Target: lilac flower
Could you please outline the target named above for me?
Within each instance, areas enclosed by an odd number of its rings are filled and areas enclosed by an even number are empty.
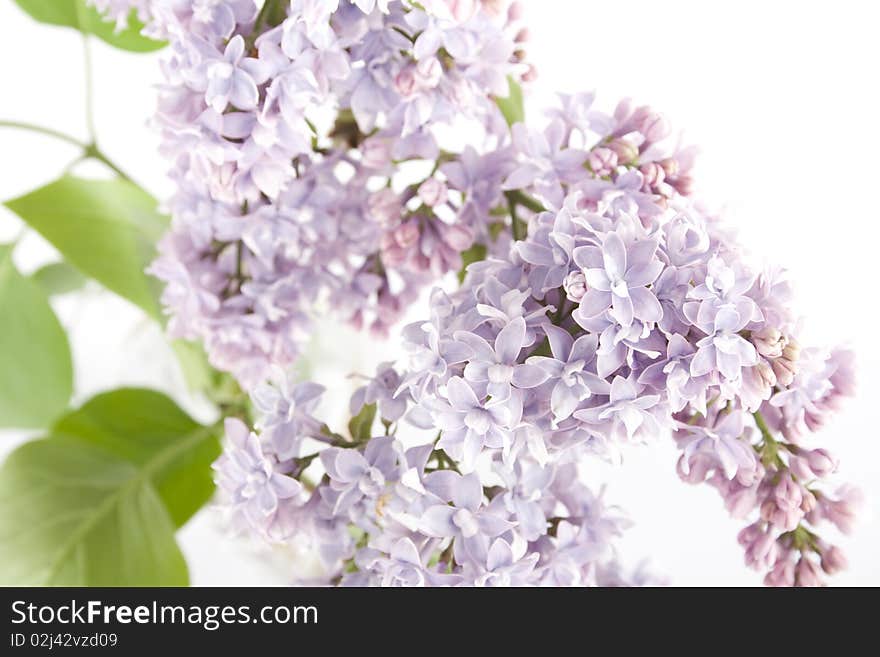
[[[440,538],[452,538],[455,558],[458,563],[475,562],[480,563],[486,561],[489,545],[489,540],[512,528],[513,524],[506,520],[497,510],[490,508],[482,508],[482,488],[479,476],[475,473],[464,476],[449,471],[431,474],[426,480],[426,488],[435,492],[440,499],[450,502],[431,506],[424,511],[420,521],[420,529],[429,536]]]
[[[510,398],[513,387],[521,389],[535,388],[548,378],[549,374],[532,364],[526,363],[516,363],[525,342],[526,330],[525,320],[519,317],[503,328],[496,337],[493,345],[474,333],[460,332],[455,333],[455,339],[469,346],[473,354],[464,370],[464,377],[469,383],[484,386],[493,403],[506,401]]]
[[[747,442],[743,441],[744,427],[743,413],[734,411],[726,415],[712,428],[701,427],[690,430],[690,434],[693,438],[687,445],[684,451],[685,473],[692,457],[697,454],[705,454],[711,456],[722,468],[726,477],[731,480],[740,470],[747,470],[754,469],[756,464],[754,451]]]
[[[543,293],[562,285],[570,270],[569,266],[575,243],[572,224],[567,210],[563,209],[556,216],[552,226],[540,229],[528,240],[517,243],[516,247],[523,259],[534,266],[529,275],[530,284],[533,289]]]
[[[257,531],[268,532],[283,501],[294,498],[302,492],[303,488],[300,482],[275,470],[273,463],[265,455],[258,438],[239,420],[228,417],[225,421],[225,429],[229,447],[214,465],[218,485],[228,500],[227,504],[236,513],[240,514]]]
[[[262,417],[260,424],[267,443],[279,460],[283,461],[301,456],[300,452],[303,439],[319,432],[320,424],[312,415],[324,391],[324,387],[311,383],[295,384],[290,377],[281,377],[281,383],[277,386],[266,383],[259,385],[252,394],[253,405]]]
[[[662,318],[662,309],[659,302],[652,292],[645,287],[656,281],[664,266],[655,256],[658,244],[652,241],[639,241],[627,246],[617,233],[608,233],[601,248],[590,246],[579,247],[573,252],[574,261],[584,272],[588,289],[576,312],[580,317],[591,318],[611,309],[612,316],[624,327],[630,326],[635,319],[650,323],[657,323]]]
[[[845,561],[820,535],[820,524],[853,525],[854,493],[827,490],[836,462],[824,452],[796,445],[806,430],[815,430],[852,389],[852,355],[799,348],[786,278],[773,267],[756,276],[732,233],[689,198],[694,150],[666,142],[671,128],[659,112],[624,100],[610,117],[593,110],[593,94],[566,95],[543,131],[507,125],[494,99],[533,75],[525,54],[519,5],[479,1],[295,0],[278,26],[262,25],[254,0],[157,2],[93,0],[116,21],[136,8],[150,35],[169,40],[156,122],[176,190],[166,205],[174,220],[151,271],[167,284],[163,297],[172,334],[203,343],[212,366],[230,372],[250,392],[258,417],[254,434],[230,420],[228,447],[216,464],[219,487],[237,519],[268,540],[304,541],[315,548],[326,571],[316,583],[355,585],[614,585],[652,582],[621,567],[613,549],[627,522],[579,479],[584,459],[613,457],[618,442],[644,440],[675,426],[681,478],[716,488],[729,512],[747,521],[740,538],[748,565],[765,570],[768,584],[816,584]],[[317,311],[384,336],[428,286],[484,252],[486,257],[470,264],[459,290],[430,294],[430,317],[403,328],[405,358],[395,367],[385,363],[352,397],[351,413],[376,403],[386,434],[345,441],[314,417],[321,388],[285,377],[302,350]],[[305,439],[317,442],[316,453],[304,454]]]
[[[513,547],[501,537],[493,541],[490,547],[486,558],[485,571],[475,577],[473,585],[483,587],[496,587],[527,586],[532,584],[532,575],[539,557],[537,553],[525,555],[515,553]]]
[[[544,198],[555,208],[561,208],[564,200],[563,183],[576,179],[578,172],[587,158],[587,153],[581,150],[567,147],[565,143],[566,131],[563,122],[553,120],[543,133],[530,131],[522,124],[515,125],[512,130],[513,142],[523,161],[507,178],[504,183],[504,189],[510,190],[526,188],[534,185],[538,194]]]
[[[362,454],[359,450],[332,447],[321,452],[320,459],[330,479],[330,487],[321,489],[322,498],[331,508],[334,515],[344,513],[364,498],[377,498],[384,489],[389,480],[393,481],[398,472],[398,454],[394,446],[393,438],[385,437],[371,440]]]
[[[691,362],[691,376],[698,377],[716,371],[729,380],[740,379],[742,368],[756,365],[758,361],[754,346],[738,334],[750,320],[734,308],[726,306],[719,309],[710,323],[705,317],[698,318],[698,326],[708,335],[697,343],[698,349]]]
[[[263,83],[268,76],[265,66],[255,59],[244,57],[245,44],[242,36],[238,35],[229,41],[220,60],[209,64],[206,72],[208,81],[205,97],[207,103],[217,112],[223,112],[229,104],[240,110],[251,110],[256,108],[259,101],[258,85]]]
[[[650,386],[656,390],[665,390],[668,394],[671,410],[677,413],[690,403],[696,411],[706,415],[706,394],[708,382],[703,378],[694,378],[691,373],[690,363],[695,352],[694,347],[680,335],[673,335],[669,341],[665,360],[651,364],[639,375],[638,382]]]
[[[638,437],[655,436],[661,430],[661,423],[658,419],[658,411],[662,410],[660,406],[660,395],[640,395],[640,387],[635,381],[616,376],[611,384],[609,401],[599,406],[574,412],[574,417],[587,423],[606,426],[611,437],[623,441],[631,441]]]
[[[430,404],[429,408],[437,427],[441,430],[441,437],[437,447],[447,451],[460,462],[466,471],[472,470],[476,460],[483,448],[501,449],[509,444],[511,427],[519,420],[512,415],[510,404],[496,403],[481,403],[471,386],[462,377],[453,377],[446,384],[448,402],[438,401]]]
[[[378,366],[376,376],[365,386],[359,389],[352,398],[350,408],[352,416],[356,416],[365,404],[377,404],[380,415],[383,419],[393,423],[398,420],[406,413],[407,403],[406,396],[400,393],[401,377],[390,363],[383,363]]]
[[[530,357],[527,362],[541,367],[549,378],[555,382],[550,399],[550,406],[556,423],[569,418],[581,402],[595,394],[606,395],[610,393],[610,386],[606,381],[587,369],[595,360],[597,341],[596,335],[582,335],[575,341],[568,332],[552,325],[546,325],[545,329],[553,358],[538,356]]]

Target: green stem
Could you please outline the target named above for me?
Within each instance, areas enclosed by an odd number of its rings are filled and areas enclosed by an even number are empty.
[[[79,147],[84,150],[89,146],[87,144],[74,137],[53,129],[25,122],[0,120],[0,128],[11,128],[25,130],[52,137]]]
[[[537,200],[520,190],[512,190],[505,193],[509,200],[536,213],[547,212],[546,208]]]
[[[767,444],[776,442],[768,425],[760,412],[753,413],[756,424],[762,435],[762,437]]]
[[[72,136],[53,129],[25,122],[0,120],[0,128],[10,128],[19,129],[51,137],[78,147],[82,150],[83,157],[97,160],[125,180],[131,182],[131,177],[126,173],[93,143],[86,143]]]
[[[523,240],[525,236],[522,230],[522,224],[517,215],[517,204],[511,192],[507,194],[509,212],[511,219],[511,225],[513,240],[515,241],[519,241]]]
[[[132,182],[132,178],[111,160],[98,148],[96,144],[92,143],[92,144],[87,145],[84,151],[85,156],[96,160],[100,162],[119,176],[119,177],[128,182]]]
[[[256,19],[250,36],[247,41],[248,45],[252,46],[260,35],[265,31],[267,27],[273,27],[282,23],[287,15],[287,7],[290,5],[289,0],[265,0],[265,1]]]
[[[88,35],[83,35],[84,66],[85,88],[85,103],[86,125],[89,137],[91,143],[95,143],[96,137],[96,129],[94,115],[93,84],[91,47]]]

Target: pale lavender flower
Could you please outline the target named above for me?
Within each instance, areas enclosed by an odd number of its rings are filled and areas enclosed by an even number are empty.
[[[256,434],[252,433],[240,420],[228,417],[225,421],[225,433],[230,446],[213,466],[216,472],[216,480],[226,499],[225,503],[234,513],[239,514],[258,532],[269,533],[282,502],[296,497],[304,490],[299,481],[277,471],[274,464],[265,454]]]
[[[473,354],[464,370],[464,377],[471,385],[478,384],[490,397],[493,403],[509,400],[513,388],[524,389],[534,388],[542,383],[549,377],[549,373],[533,364],[517,362],[526,340],[526,326],[524,318],[520,317],[512,321],[497,334],[493,345],[474,333],[464,332],[455,332],[455,339],[466,344],[471,349]]]
[[[268,76],[268,72],[263,64],[258,60],[244,56],[245,44],[243,37],[238,35],[229,41],[221,58],[208,64],[206,71],[207,85],[205,96],[206,101],[216,112],[223,112],[229,104],[240,110],[252,110],[257,107],[259,100],[258,85],[264,83]]]
[[[603,241],[601,248],[592,246],[579,247],[573,251],[574,262],[584,271],[588,290],[576,312],[579,317],[592,318],[610,309],[613,316],[622,326],[629,327],[636,319],[650,323],[656,323],[661,319],[662,309],[658,300],[647,287],[657,279],[664,267],[656,257],[657,243],[649,240],[640,241],[627,245],[617,233],[609,233]]]

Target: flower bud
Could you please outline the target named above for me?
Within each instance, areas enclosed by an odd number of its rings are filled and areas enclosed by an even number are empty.
[[[400,219],[402,208],[401,200],[397,194],[391,188],[384,188],[372,194],[371,194],[367,201],[367,213],[368,217],[382,226],[388,228],[395,224]]]
[[[569,273],[565,278],[563,282],[563,287],[569,300],[576,303],[580,303],[587,291],[587,286],[585,276],[581,270],[576,270]]]
[[[751,339],[759,354],[767,358],[779,358],[782,354],[787,342],[784,335],[777,329],[773,327],[766,326],[752,333]]]
[[[827,574],[832,575],[847,568],[848,562],[845,555],[841,549],[835,546],[829,546],[821,552],[821,567]]]
[[[397,92],[402,96],[406,98],[414,94],[416,90],[417,86],[416,74],[414,66],[406,66],[394,77],[394,86]]]
[[[665,158],[658,163],[663,169],[667,178],[675,178],[680,171],[680,166],[678,160],[674,158]]]
[[[610,175],[616,167],[618,162],[617,153],[609,148],[599,147],[590,152],[588,163],[590,168],[595,175],[600,177]]]
[[[511,4],[508,10],[508,21],[513,22],[517,21],[521,19],[523,15],[523,8],[521,3],[517,1]]]
[[[391,140],[374,137],[366,139],[361,145],[362,162],[365,167],[373,169],[381,169],[390,165],[392,161],[392,144]]]
[[[473,17],[479,7],[479,3],[478,0],[446,0],[446,3],[453,17],[459,22],[463,22],[468,20]]]
[[[778,560],[771,571],[765,576],[764,583],[767,586],[780,587],[789,587],[794,585],[795,579],[795,563],[784,557]]]
[[[818,568],[816,564],[806,556],[802,556],[798,562],[795,572],[796,576],[796,585],[802,587],[816,587],[824,585]]]
[[[622,139],[614,139],[609,143],[607,147],[616,153],[619,164],[631,164],[637,160],[639,153],[638,148],[633,144]]]
[[[795,364],[799,360],[801,348],[798,342],[792,338],[789,338],[784,346],[781,357]]]
[[[429,178],[420,185],[418,189],[418,196],[425,205],[432,208],[436,207],[445,203],[448,197],[448,189],[445,183],[435,178]]]
[[[654,143],[660,141],[668,136],[671,132],[671,128],[667,120],[662,115],[658,114],[650,113],[641,123],[639,130],[644,136],[648,143]]]
[[[465,251],[473,245],[474,239],[474,234],[469,228],[460,224],[449,225],[443,224],[442,237],[444,242],[457,252],[461,252]]]
[[[814,475],[807,459],[800,455],[796,456],[789,456],[789,470],[800,480],[808,480],[813,479]]]
[[[760,361],[755,367],[755,372],[757,375],[758,380],[763,388],[771,388],[775,386],[777,381],[777,378],[771,366],[765,361]]]
[[[778,384],[784,387],[790,386],[796,373],[796,368],[793,362],[783,358],[772,361],[772,365],[773,371],[776,376]]]
[[[415,69],[415,80],[419,88],[424,89],[431,89],[436,87],[439,83],[442,77],[443,73],[442,65],[436,57],[429,57],[418,62]]]
[[[650,162],[643,165],[639,169],[643,176],[643,191],[650,192],[655,188],[660,186],[665,181],[665,173],[662,167],[656,163]]]
[[[830,453],[823,449],[815,449],[803,454],[808,462],[810,468],[817,478],[822,478],[834,472],[837,468],[838,463]]]

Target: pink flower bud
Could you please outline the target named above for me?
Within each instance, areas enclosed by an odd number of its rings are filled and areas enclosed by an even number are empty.
[[[521,2],[513,2],[510,6],[508,10],[508,21],[513,22],[517,21],[521,19],[523,15],[523,10]]]
[[[783,557],[778,560],[771,571],[765,576],[764,583],[767,586],[780,587],[789,587],[794,585],[795,579],[795,564],[790,560]]]
[[[821,552],[821,567],[827,574],[832,575],[848,567],[848,561],[845,555],[841,549],[835,546],[829,546]]]
[[[777,506],[782,509],[792,509],[799,508],[802,502],[803,496],[803,490],[788,474],[783,474],[774,489],[774,495]]]
[[[804,488],[802,500],[800,508],[803,513],[806,514],[810,513],[817,505],[817,500],[814,494],[808,490]]]
[[[798,342],[792,338],[788,338],[782,352],[782,358],[795,363],[799,360],[801,348]]]
[[[463,22],[468,20],[473,17],[479,7],[477,0],[446,0],[446,3],[456,21]]]
[[[680,165],[677,159],[673,158],[665,158],[658,163],[663,169],[667,178],[674,178],[680,173]]]
[[[366,139],[361,145],[362,161],[364,166],[373,169],[381,169],[390,165],[392,161],[392,150],[393,146],[391,140],[374,137]]]
[[[824,585],[818,566],[811,560],[803,555],[798,562],[795,572],[796,576],[796,585],[802,587],[816,587]]]
[[[448,190],[445,183],[435,178],[429,178],[420,185],[418,189],[418,196],[425,205],[432,208],[436,207],[445,203],[448,197]]]
[[[639,153],[638,148],[633,144],[622,139],[615,139],[608,144],[608,148],[615,152],[618,159],[618,163],[623,164],[629,164],[634,162],[637,160]]]
[[[418,242],[420,235],[420,228],[416,220],[411,219],[396,228],[392,233],[396,244],[402,248],[409,248],[413,246]]]
[[[468,228],[460,224],[448,225],[444,224],[441,233],[444,242],[457,252],[462,252],[468,249],[473,245],[474,237],[473,232]]]
[[[658,142],[665,138],[671,133],[671,129],[669,123],[662,115],[652,113],[645,118],[642,122],[639,131],[644,135],[647,142],[652,143]]]
[[[395,88],[400,95],[404,97],[408,97],[414,94],[417,88],[417,82],[415,68],[414,66],[408,66],[404,68],[395,76],[394,81]]]
[[[588,161],[590,167],[594,174],[600,177],[610,175],[618,165],[618,157],[617,153],[609,148],[600,147],[595,149],[590,153]]]
[[[797,370],[794,362],[782,358],[772,361],[772,365],[773,371],[776,376],[778,384],[784,387],[790,386],[793,381]]]
[[[779,358],[782,354],[787,342],[782,333],[777,328],[766,326],[752,333],[751,340],[757,350],[762,356],[772,359]]]
[[[435,57],[431,57],[419,61],[415,70],[415,78],[419,88],[426,89],[435,88],[439,83],[443,75],[443,70],[440,61]]]
[[[810,468],[817,478],[823,478],[834,472],[837,468],[838,462],[830,453],[823,449],[815,449],[804,454],[809,464]]]
[[[801,456],[790,456],[789,461],[789,468],[796,477],[801,480],[808,480],[813,479],[814,475],[807,459]]]
[[[755,372],[760,385],[764,388],[771,388],[775,386],[777,382],[776,376],[771,366],[765,361],[760,361],[755,367]]]
[[[639,169],[643,176],[643,191],[649,192],[663,184],[665,177],[665,172],[661,166],[654,162],[650,162],[643,165]]]
[[[588,290],[584,273],[578,269],[569,273],[565,278],[563,282],[563,287],[566,293],[568,299],[575,303],[580,303]]]
[[[370,219],[378,223],[385,228],[389,228],[396,223],[400,219],[402,208],[401,200],[397,194],[391,188],[384,188],[370,195],[367,202],[367,213]]]
[[[778,553],[778,546],[774,534],[770,531],[766,531],[757,534],[750,543],[746,546],[745,557],[745,561],[747,566],[757,569],[764,569],[769,568],[775,563]]]
[[[530,31],[524,27],[518,31],[514,39],[515,43],[527,43],[530,39]]]

